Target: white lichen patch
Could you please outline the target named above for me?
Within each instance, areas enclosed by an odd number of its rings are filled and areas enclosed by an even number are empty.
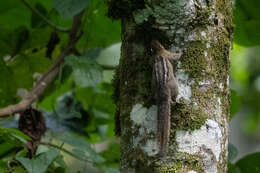
[[[177,61],[177,68],[181,68],[181,64],[182,65],[181,61]]]
[[[224,87],[223,83],[220,83],[219,86],[220,89],[223,89]]]
[[[217,122],[221,122],[222,120],[222,104],[221,99],[220,97],[216,97],[216,96],[215,94],[213,98],[215,101],[215,109],[213,109],[213,112],[212,112]]]
[[[136,104],[132,109],[131,114],[130,112],[130,117],[131,119],[134,123],[134,125],[141,125],[143,129],[144,127],[148,133],[152,132],[156,132],[157,124],[156,122],[157,118],[157,106],[154,105],[149,108],[143,107],[143,105],[141,104]]]
[[[187,38],[185,38],[186,43],[188,41],[193,41],[198,39],[198,36],[196,31],[191,31]]]
[[[229,76],[228,74],[226,82],[227,86],[228,88],[230,83],[230,82],[229,78],[230,80]]]
[[[177,103],[179,99],[182,98],[189,102],[190,102],[190,100],[192,93],[191,87],[190,87],[193,82],[191,81],[190,80],[187,74],[182,70],[178,70],[175,75],[176,75],[176,78],[178,82],[179,90],[177,98],[176,97]]]
[[[149,136],[153,136],[151,135],[156,134],[157,128],[157,107],[158,106],[154,105],[149,108],[144,107],[142,104],[137,104],[135,105],[134,105],[130,114],[130,119],[131,119],[133,123],[132,127],[132,131],[137,130],[138,135],[134,136],[133,137],[133,146],[136,147],[140,147],[148,156],[152,156],[158,153],[158,146],[156,141],[155,138],[149,137],[151,138],[146,138]]]
[[[176,50],[180,50],[185,44],[185,39],[186,41],[192,29],[189,26],[192,21],[196,18],[197,12],[196,4],[194,0],[188,0],[184,1],[180,0],[177,1],[173,0],[168,0],[160,1],[160,3],[154,1],[145,1],[145,8],[137,10],[133,12],[133,16],[135,23],[139,25],[150,20],[152,17],[154,23],[153,27],[164,32],[167,36],[172,37],[174,34],[174,38],[175,46]]]
[[[133,122],[138,125],[141,125],[142,123],[145,119],[147,115],[146,112],[147,112],[147,108],[143,107],[142,104],[136,104],[132,109],[131,114],[130,112],[130,117]]]
[[[204,31],[202,31],[201,34],[202,37],[206,38],[206,32]]]
[[[147,153],[148,156],[153,156],[157,154],[158,152],[158,145],[156,141],[154,140],[149,139],[149,140],[146,141],[145,145],[142,145],[141,147],[144,152]]]
[[[199,130],[189,131],[177,131],[176,134],[176,139],[178,146],[178,151],[181,152],[185,152],[191,154],[202,154],[203,151],[205,155],[205,149],[206,149],[212,152],[206,152],[206,153],[210,153],[210,157],[214,156],[214,157],[218,162],[220,155],[221,151],[221,147],[222,133],[218,123],[216,121],[209,119],[207,119],[205,123]]]
[[[206,48],[210,48],[211,46],[209,42],[207,42],[206,47]]]
[[[207,57],[208,55],[207,51],[204,51],[204,56]]]
[[[203,148],[201,152],[200,153],[200,154],[202,157],[203,158],[204,170],[205,173],[217,173],[217,162],[213,153],[211,150],[204,148]],[[205,147],[204,145],[203,147]]]
[[[196,171],[190,170],[192,171],[188,171],[188,173],[198,173]]]
[[[199,81],[199,86],[201,86],[210,85],[211,83],[211,81],[207,80],[202,80],[204,81]]]
[[[219,96],[217,99],[218,104],[221,105],[221,98]]]

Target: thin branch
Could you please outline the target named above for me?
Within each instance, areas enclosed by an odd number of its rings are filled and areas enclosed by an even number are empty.
[[[31,6],[28,2],[25,1],[27,0],[21,0],[22,3],[34,13],[38,16],[47,24],[51,27],[58,31],[63,32],[70,32],[70,29],[68,28],[61,27],[56,25],[49,20],[37,10]]]
[[[78,156],[75,154],[57,145],[50,143],[42,142],[39,144],[43,145],[55,148],[62,151],[67,154],[79,160],[86,162],[93,162],[91,161],[86,159]]]
[[[82,34],[78,34],[81,23],[81,19],[83,15],[83,10],[82,12],[75,16],[74,15],[73,24],[69,34],[70,35],[69,40],[67,44],[64,49],[57,58],[51,67],[41,78],[36,84],[34,88],[30,91],[26,98],[22,99],[19,103],[12,105],[10,105],[4,108],[0,109],[0,117],[4,117],[19,112],[23,111],[27,108],[34,102],[38,99],[37,98],[43,94],[45,90],[48,86],[55,78],[59,72],[59,67],[63,64],[65,56],[69,55],[75,46],[76,43],[79,39],[81,35]]]

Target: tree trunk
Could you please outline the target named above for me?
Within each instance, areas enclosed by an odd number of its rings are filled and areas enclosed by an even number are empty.
[[[115,99],[117,106],[116,118],[121,121],[116,121],[117,133],[121,133],[121,172],[125,173],[170,172],[184,172],[191,173],[200,172],[213,173],[218,172],[222,173],[227,171],[228,120],[229,114],[229,55],[233,30],[232,19],[232,0],[127,0],[111,0],[109,14],[114,18],[122,18],[122,43],[120,64],[115,76]],[[175,104],[171,105],[170,139],[167,156],[162,157],[158,155],[159,149],[156,138],[158,121],[157,116],[156,91],[153,87],[153,54],[151,47],[151,40],[159,40],[164,47],[171,52],[181,52],[182,56],[178,62],[173,63],[175,74],[179,87],[179,92]]]

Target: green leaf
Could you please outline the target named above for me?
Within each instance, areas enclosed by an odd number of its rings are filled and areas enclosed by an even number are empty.
[[[8,163],[7,163],[2,160],[0,160],[0,170],[4,172],[8,170]]]
[[[58,102],[58,107],[56,111],[60,118],[63,119],[77,118],[81,118],[81,114],[80,111],[82,107],[81,103],[77,102],[74,98],[72,92],[69,92],[59,97]]]
[[[104,162],[104,159],[93,150],[90,143],[78,136],[73,135],[71,134],[67,133],[62,135],[57,136],[57,139],[67,144],[68,144],[73,147],[72,152],[78,156],[85,159],[96,163],[100,163]]]
[[[58,81],[55,81],[53,88],[48,95],[45,95],[44,99],[39,102],[41,103],[38,103],[38,106],[46,110],[52,110],[56,108],[57,102],[57,98],[63,94],[67,92],[72,89],[71,88],[73,83],[74,82],[71,79],[65,80],[65,82],[61,84],[58,84]]]
[[[242,173],[239,168],[239,166],[238,168],[235,164],[229,163],[228,164],[228,172],[226,173]]]
[[[79,156],[88,160],[95,163],[102,163],[104,162],[104,158],[99,155],[92,149],[91,150],[87,149],[89,151],[84,151],[87,153],[84,153],[82,149],[75,148],[71,151],[74,153]]]
[[[80,101],[83,105],[84,109],[88,111],[90,114],[91,119],[90,120],[88,125],[86,129],[89,134],[90,138],[89,142],[96,142],[100,141],[102,137],[105,138],[103,137],[110,138],[108,137],[114,136],[114,120],[115,104],[114,104],[112,99],[113,87],[108,83],[103,83],[97,88],[77,88],[75,91],[75,95],[78,101]],[[106,135],[104,136],[104,131],[101,132],[99,128],[96,128],[101,125],[108,125],[108,127],[106,131]]]
[[[0,149],[1,147],[0,154],[0,158],[4,158],[13,157],[13,155],[18,154],[23,151],[23,150],[17,153],[17,148],[20,147],[24,147],[24,145],[30,138],[18,130],[16,129],[6,128],[0,127]]]
[[[2,157],[6,157],[6,153],[11,153],[13,150],[15,153],[15,148],[18,147],[23,147],[24,144],[27,143],[27,140],[31,139],[20,131],[16,129],[6,128],[0,127],[0,149],[1,147],[0,156]]]
[[[8,67],[9,67],[12,69],[13,77],[14,78],[18,88],[31,88],[33,83],[33,74],[34,76],[35,72],[40,73],[44,72],[51,64],[51,61],[47,58],[44,56],[46,51],[42,50],[35,53],[30,54],[22,55],[18,57],[13,61],[8,63]]]
[[[109,144],[109,148],[106,150],[100,153],[101,156],[105,158],[105,162],[101,165],[109,166],[110,167],[119,167],[120,165],[119,166],[120,160],[120,144],[118,143],[114,142]]]
[[[66,173],[66,169],[62,167],[57,167],[54,171],[54,173]]]
[[[78,1],[72,0],[53,0],[53,7],[59,12],[62,17],[67,18],[71,18],[75,15],[82,11],[86,7],[90,0],[76,0]]]
[[[1,142],[0,145],[1,150],[0,151],[0,158],[3,158],[1,157],[6,155],[5,154],[13,150],[14,148],[15,150],[16,145],[7,141],[5,142]]]
[[[102,0],[94,0],[90,2],[86,11],[86,21],[84,27],[84,31],[83,29],[84,34],[80,40],[79,41],[78,46],[83,49],[97,47],[103,48],[120,41],[121,35],[121,25],[119,20],[117,21],[113,21],[107,17],[107,5],[106,1]]]
[[[120,173],[119,169],[117,168],[106,168],[106,167],[102,169],[104,173]]]
[[[21,166],[16,166],[12,168],[14,173],[26,173],[25,169]]]
[[[105,47],[107,48],[101,50],[100,53],[97,58],[97,62],[100,64],[108,65],[113,66],[117,66],[119,64],[120,54],[121,43],[115,43],[117,44],[113,44],[108,47]]]
[[[44,145],[39,145],[36,152],[36,155],[39,155],[48,151],[49,151],[49,147],[48,147]]]
[[[260,45],[260,33],[258,32],[260,27],[260,19],[255,19],[257,20],[249,20],[245,22],[245,29],[251,42],[256,45]]]
[[[30,137],[26,135],[22,132],[20,130],[16,129],[8,128],[10,129],[7,129],[10,135],[18,140],[23,143],[27,143],[28,140],[30,140]]]
[[[248,112],[247,115],[246,119],[244,119],[243,128],[244,132],[248,133],[246,134],[250,134],[252,135],[257,132],[258,128],[259,128],[260,118],[260,110],[259,112],[255,112],[251,111],[253,112]]]
[[[8,105],[9,104],[13,104],[18,102],[19,98],[17,95],[17,90],[20,88],[28,89],[32,88],[33,84],[36,80],[35,76],[39,75],[46,71],[46,70],[51,64],[51,63],[50,59],[46,58],[45,59],[44,53],[45,55],[45,51],[43,49],[39,51],[34,53],[35,52],[27,51],[26,53],[17,55],[12,59],[8,61],[4,62],[0,58],[0,68],[1,72],[0,75],[0,79],[6,82],[1,82],[0,85],[0,107],[3,107]]]
[[[240,46],[236,44],[233,44],[233,49],[230,54],[231,54],[231,76],[235,83],[232,83],[232,86],[239,88],[239,86],[248,87],[246,86],[249,80],[249,75],[248,63],[248,59],[246,58],[249,52],[249,50],[244,47]]]
[[[238,161],[237,160],[236,165],[241,171],[241,173],[260,173],[260,152],[256,152],[258,153],[255,153],[248,155],[244,157]]]
[[[238,154],[238,150],[237,149],[233,144],[229,143],[228,146],[228,161],[231,162],[236,158]]]
[[[23,50],[24,46],[27,42],[29,39],[29,31],[25,26],[21,26],[17,28],[9,35],[9,36],[11,43],[12,46],[13,44],[13,48],[12,52],[10,52],[12,56],[16,55],[17,54],[22,50]]]
[[[10,1],[1,1],[0,10],[0,26],[4,26],[2,25],[8,26],[12,28],[14,28],[24,25],[29,27],[30,26],[30,22],[31,12],[20,0],[12,0]],[[17,20],[17,17],[19,17],[19,20]]]
[[[55,160],[55,164],[56,163],[62,167],[62,168],[66,168],[67,166],[64,160],[64,156],[63,155],[59,155]]]
[[[42,18],[37,15],[38,14],[32,13],[31,20],[31,24],[32,28],[38,27],[36,26],[42,27],[47,25],[42,19]],[[37,2],[36,1],[35,8],[40,14],[41,14],[46,17],[47,13],[47,11],[43,5],[41,3]]]
[[[230,119],[232,119],[234,115],[238,112],[241,107],[242,103],[242,100],[240,96],[238,96],[236,91],[231,89],[231,100],[230,115]]]
[[[34,158],[31,159],[31,160],[27,158],[18,157],[16,158],[26,169],[29,173],[44,173],[50,165],[55,159],[59,154],[58,150],[52,149],[48,151],[39,155]]]
[[[102,81],[102,69],[96,62],[96,61],[88,57],[82,56],[83,57],[78,57],[74,55],[70,55],[65,58],[66,64],[71,66],[73,70],[73,77],[76,84],[80,87],[86,87],[90,86],[95,87]]]
[[[8,79],[7,76],[10,76],[10,70],[8,68],[2,60],[1,58],[0,61],[0,72],[1,70],[0,77],[0,81],[6,81],[4,82],[0,82],[0,107],[2,107],[8,104],[8,103],[12,103],[14,100],[13,96],[12,96],[14,93],[13,87],[9,85],[12,83],[12,80],[10,80],[10,77]],[[1,47],[1,42],[0,45]]]
[[[75,91],[75,95],[78,100],[82,102],[83,105],[86,110],[89,110],[89,108],[94,108],[93,111],[94,113],[98,113],[97,117],[99,118],[103,117],[103,118],[107,117],[104,115],[100,115],[99,113],[101,112],[104,113],[114,114],[115,109],[115,105],[112,99],[113,89],[112,85],[108,83],[103,83],[95,90],[89,87],[87,88],[80,88]]]
[[[259,12],[260,4],[259,0],[246,0],[248,1],[240,0],[236,0],[234,11],[234,20],[235,26],[234,41],[240,45],[249,46],[259,45],[260,43],[260,35],[258,31],[258,30],[260,26],[260,16]]]
[[[26,157],[28,152],[28,148],[26,147],[24,148],[18,152],[16,152],[15,156],[18,157]]]
[[[93,112],[96,118],[107,119],[109,119],[109,114],[106,113],[98,110],[94,108],[93,107]]]
[[[98,131],[102,140],[105,140],[107,135],[108,127],[108,125],[99,125],[98,127]]]

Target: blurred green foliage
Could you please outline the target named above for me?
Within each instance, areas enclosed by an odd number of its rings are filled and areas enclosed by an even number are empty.
[[[236,0],[235,3],[234,14],[235,32],[234,37],[234,41],[239,44],[245,46],[252,46],[259,45],[260,43],[260,35],[259,31],[260,25],[260,12],[259,14],[260,1],[258,0]]]
[[[81,165],[85,165],[87,161],[90,167],[96,167],[102,172],[118,172],[119,162],[119,146],[117,142],[105,150],[101,155],[93,150],[92,144],[105,142],[114,136],[113,127],[114,129],[113,118],[115,107],[111,98],[113,90],[109,80],[103,81],[103,74],[108,79],[107,75],[112,75],[111,72],[104,71],[96,61],[97,56],[102,59],[102,52],[104,48],[120,41],[120,23],[110,20],[106,15],[107,9],[106,2],[102,0],[80,0],[76,2],[71,0],[13,0],[9,1],[1,1],[0,6],[0,79],[5,82],[0,82],[0,107],[4,107],[10,104],[17,103],[21,98],[21,93],[17,92],[23,89],[29,91],[42,74],[48,69],[66,43],[68,38],[67,33],[63,31],[70,27],[72,23],[72,17],[84,9],[85,9],[83,21],[81,28],[83,34],[77,45],[77,50],[83,54],[80,56],[72,55],[68,56],[55,82],[50,85],[45,93],[39,100],[37,106],[43,111],[49,131],[44,138],[48,141],[39,146],[36,154],[32,160],[26,158],[26,149],[25,145],[29,139],[27,136],[16,130],[5,128],[0,128],[0,170],[6,172],[34,173],[38,171],[52,173],[65,173],[67,168],[66,163],[63,156],[65,152],[77,160],[83,161]],[[48,46],[53,32],[55,32],[59,38],[59,43],[55,46],[51,56],[47,56]],[[15,118],[11,119],[3,120],[1,124],[7,126],[9,123],[17,127]],[[75,172],[85,171],[84,170],[75,168]],[[115,65],[118,63],[118,59],[113,59]],[[53,140],[58,141],[59,145],[52,142]],[[118,56],[113,53],[111,56]],[[83,168],[87,171],[90,168]],[[83,135],[83,138],[77,135]]]
[[[17,130],[9,128],[0,128],[0,170],[5,172],[32,173],[41,171],[51,173],[66,173],[68,165],[63,153],[66,153],[78,160],[82,161],[85,166],[87,161],[90,168],[96,168],[105,173],[114,173],[118,172],[120,152],[118,143],[114,141],[107,146],[102,152],[96,152],[93,148],[92,144],[105,142],[113,139],[114,118],[115,106],[111,98],[113,91],[111,80],[114,70],[104,70],[100,64],[118,64],[118,60],[120,48],[119,44],[112,45],[120,41],[120,22],[112,21],[106,16],[107,8],[105,0],[80,0],[76,2],[72,0],[9,0],[0,2],[0,108],[16,103],[21,99],[20,89],[30,90],[40,76],[48,69],[68,40],[65,30],[71,26],[74,15],[85,9],[82,27],[83,34],[77,45],[77,50],[83,54],[79,56],[73,55],[66,57],[65,63],[60,70],[59,75],[39,100],[37,106],[44,114],[49,132],[45,137],[47,141],[39,147],[35,156],[31,161],[26,156],[27,150],[25,145],[29,138]],[[260,26],[260,0],[236,0],[234,11],[234,18],[235,28],[233,49],[231,53],[231,97],[232,101],[230,113],[232,118],[238,113],[245,114],[244,131],[250,134],[254,134],[259,130],[260,118],[260,78],[260,47],[245,48],[251,46],[258,46],[260,42],[259,30]],[[234,163],[229,165],[229,172],[259,172],[259,152],[245,157]],[[47,56],[48,46],[52,33],[56,33],[60,40],[54,48],[51,56]],[[239,152],[234,146],[230,145],[229,162],[233,161]],[[13,126],[16,121],[14,117],[11,121]],[[8,126],[9,120],[2,123]],[[73,169],[77,172],[85,171]]]
[[[231,52],[231,99],[231,118],[239,114],[239,118],[241,122],[244,135],[255,137],[255,140],[259,140],[260,120],[260,82],[260,46],[260,36],[259,32],[260,24],[260,15],[259,11],[260,5],[260,1],[256,0],[236,0],[234,11],[234,18],[235,28],[233,49]],[[260,168],[259,163],[260,157],[259,153],[255,153],[248,155],[235,162],[236,155],[231,154],[229,158],[232,158],[228,166],[229,170],[228,173],[243,173],[260,172]],[[229,148],[229,153],[239,153],[239,149],[236,149],[234,146]]]

